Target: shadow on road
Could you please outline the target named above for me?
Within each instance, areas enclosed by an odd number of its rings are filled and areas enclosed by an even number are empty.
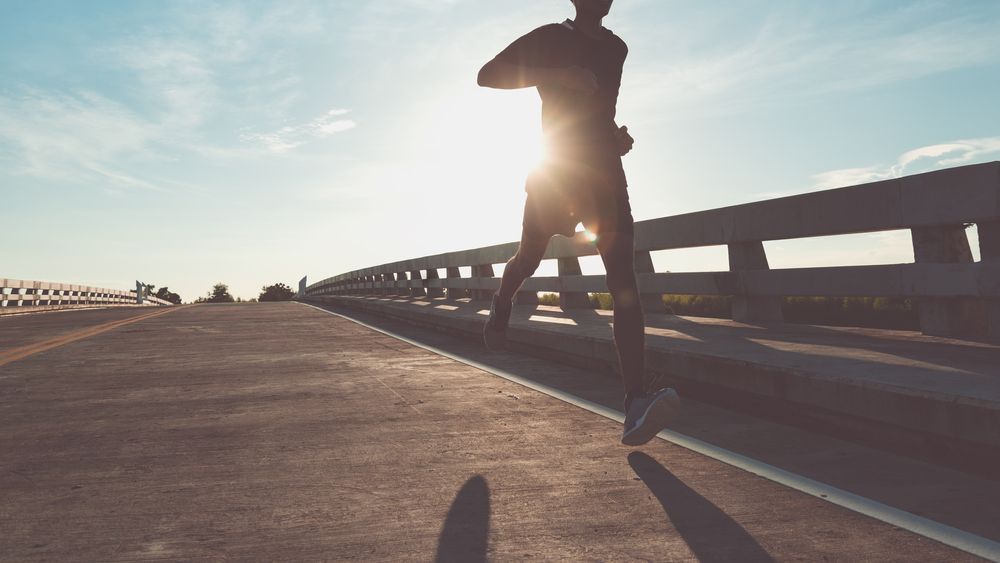
[[[661,504],[670,522],[682,537],[698,560],[703,563],[736,561],[747,562],[770,562],[774,559],[738,524],[719,508],[691,489],[650,456],[639,452],[632,452],[628,457],[629,463],[637,475],[657,498]]]
[[[969,465],[962,460],[933,460],[947,463],[942,467],[921,458],[915,459],[851,442],[855,435],[812,426],[798,412],[782,413],[751,406],[748,413],[735,411],[748,405],[744,399],[737,405],[723,397],[703,397],[716,403],[710,405],[686,395],[684,413],[672,426],[672,430],[780,468],[967,531],[995,540],[1000,538],[996,523],[1000,505],[1000,485],[996,471],[971,473],[954,469],[954,465]],[[330,310],[498,370],[511,373],[618,411],[621,407],[621,383],[607,366],[588,360],[588,364],[573,367],[514,351],[491,352],[485,349],[478,333],[430,330],[425,326],[348,308],[323,306]],[[572,312],[567,316],[580,318],[593,311]],[[968,510],[967,506],[979,506],[977,510]]]
[[[475,475],[466,482],[456,495],[446,518],[438,543],[436,562],[475,562],[487,560],[490,510],[490,490],[486,481],[481,475]]]

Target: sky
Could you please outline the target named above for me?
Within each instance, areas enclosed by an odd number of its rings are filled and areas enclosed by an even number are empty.
[[[128,288],[137,280],[170,288],[189,302],[223,281],[238,298],[255,298],[263,285],[321,279],[351,270],[409,258],[518,240],[525,178],[540,152],[539,100],[534,90],[500,91],[476,87],[480,66],[523,32],[573,15],[569,0],[347,0],[270,2],[5,0],[0,25],[0,230],[0,277]],[[960,164],[1000,160],[1000,1],[723,1],[617,0],[605,24],[629,44],[617,116],[637,141],[624,162],[636,221],[889,178]],[[773,268],[908,262],[913,259],[907,232],[764,243]],[[725,247],[653,253],[658,271],[727,270]],[[601,273],[598,260],[583,258],[584,273]]]

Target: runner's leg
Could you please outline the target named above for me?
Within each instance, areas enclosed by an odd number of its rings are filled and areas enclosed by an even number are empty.
[[[560,218],[557,201],[553,200],[551,191],[538,188],[534,184],[538,177],[530,175],[526,190],[527,194],[524,206],[521,239],[517,253],[507,262],[502,276],[501,285],[496,294],[502,303],[509,304],[525,280],[535,272],[546,250],[550,239],[558,230],[557,224]]]
[[[506,302],[512,301],[523,282],[535,272],[546,250],[550,236],[539,234],[533,229],[524,228],[518,250],[505,266],[498,295]]]
[[[644,347],[644,318],[634,268],[634,234],[629,230],[625,232],[615,232],[603,233],[598,239],[597,246],[606,270],[606,282],[614,303],[613,333],[625,390],[627,397],[639,395],[645,391]]]

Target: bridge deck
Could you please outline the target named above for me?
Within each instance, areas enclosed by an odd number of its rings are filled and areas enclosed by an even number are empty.
[[[690,391],[713,396],[731,395],[768,401],[766,408],[788,408],[802,415],[841,416],[845,424],[870,433],[872,425],[883,425],[883,432],[893,440],[932,444],[937,450],[955,449],[954,453],[988,449],[993,458],[1000,454],[1000,374],[1000,345],[927,336],[915,332],[784,324],[746,324],[727,320],[656,314],[646,314],[647,369]],[[513,348],[592,366],[604,366],[609,373],[616,363],[611,330],[612,312],[606,311],[517,306],[512,316],[509,338]],[[376,297],[328,297],[328,302],[439,328],[479,335],[488,312],[488,303],[459,300]]]
[[[610,421],[476,369],[300,304],[185,307],[99,332],[93,328],[123,320],[121,310],[100,314],[58,313],[88,335],[0,365],[0,488],[5,492],[0,515],[0,553],[11,560],[214,560],[431,559],[437,554],[460,560],[522,558],[699,560],[964,560],[968,557],[942,545],[794,491],[660,440],[636,451],[617,445],[621,427]],[[1000,491],[995,483],[949,472],[953,481],[930,488],[961,505],[925,507],[934,516],[958,521],[982,534],[994,527]],[[521,372],[548,377],[557,372],[579,392],[610,404],[618,401],[615,385],[577,370],[523,357],[517,365]],[[66,336],[66,329],[29,317],[0,318],[0,334],[28,333],[15,347],[22,348]],[[868,482],[869,489],[894,489],[896,498],[927,499],[928,482],[907,472],[887,482]],[[697,426],[710,419],[692,402],[686,424]],[[0,352],[10,358],[15,345],[4,339]],[[851,458],[847,445],[829,450]],[[734,425],[728,414],[713,418]],[[868,480],[887,477],[873,471]]]

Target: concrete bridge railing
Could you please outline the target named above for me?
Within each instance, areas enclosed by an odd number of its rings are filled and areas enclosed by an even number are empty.
[[[744,322],[782,320],[782,297],[850,296],[916,298],[923,333],[950,336],[970,335],[1000,340],[1000,162],[989,162],[853,186],[637,222],[635,247],[636,267],[645,308],[652,311],[663,309],[661,294],[732,295],[732,318]],[[486,299],[500,286],[492,266],[506,262],[517,250],[516,242],[393,262],[349,272],[306,286],[304,296],[347,295],[394,295]],[[915,263],[882,265],[770,269],[763,242],[903,229],[910,230]],[[544,258],[558,260],[558,276],[529,278],[518,296],[518,302],[532,302],[539,291],[559,293],[562,307],[589,307],[587,293],[607,291],[603,275],[581,275],[578,257],[597,254],[594,244],[578,233],[574,238],[553,237]],[[650,251],[712,246],[728,246],[729,271],[672,273],[654,271]],[[974,223],[978,228],[981,262],[974,262],[966,229]],[[461,267],[471,267],[471,277],[461,277]]]
[[[130,305],[159,306],[171,306],[171,303],[153,296],[141,296],[134,290],[124,290],[94,287],[81,285],[28,280],[6,279],[0,278],[0,314],[26,311],[78,307],[97,307]]]

